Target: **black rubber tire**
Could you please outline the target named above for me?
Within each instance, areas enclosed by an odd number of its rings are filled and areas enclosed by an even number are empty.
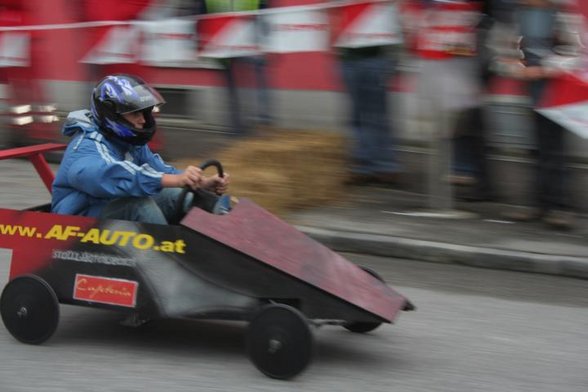
[[[312,359],[314,348],[314,338],[308,322],[302,313],[293,307],[282,304],[271,304],[262,308],[249,325],[247,336],[247,349],[249,357],[258,370],[271,378],[285,380],[292,378],[302,372],[308,365]]]
[[[56,330],[59,320],[59,304],[55,293],[49,284],[39,277],[32,275],[28,275],[15,278],[6,285],[0,299],[0,311],[4,324],[11,335],[21,342],[29,344],[41,344],[50,338]]]
[[[365,333],[370,332],[376,329],[383,324],[380,322],[350,322],[343,324],[343,327],[348,330],[355,333]],[[374,271],[368,267],[360,266],[360,268],[382,282],[385,282],[383,278],[378,274]]]

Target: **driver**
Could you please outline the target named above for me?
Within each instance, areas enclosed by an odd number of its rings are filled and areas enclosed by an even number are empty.
[[[72,138],[65,152],[53,184],[52,199],[52,213],[79,215],[109,219],[119,219],[158,224],[172,223],[177,216],[176,203],[183,187],[188,187],[194,190],[206,190],[221,194],[227,191],[230,176],[205,176],[200,168],[190,165],[183,171],[166,164],[158,154],[154,154],[147,145],[156,131],[156,124],[153,114],[153,109],[165,103],[159,93],[138,77],[129,75],[112,75],[106,77],[97,84],[92,93],[90,110],[80,110],[69,113],[61,133]]]

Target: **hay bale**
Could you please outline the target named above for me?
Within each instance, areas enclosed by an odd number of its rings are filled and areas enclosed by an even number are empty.
[[[281,214],[290,210],[321,205],[335,200],[339,200],[345,195],[343,191],[347,165],[347,141],[343,136],[323,131],[290,131],[278,130],[248,139],[238,140],[215,157],[222,163],[226,171],[231,174],[231,194],[237,197],[247,197],[275,214]],[[176,167],[184,167],[200,160],[176,162]]]

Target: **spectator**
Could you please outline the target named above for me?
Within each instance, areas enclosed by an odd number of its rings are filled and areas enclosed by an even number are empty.
[[[475,31],[475,23],[480,14],[479,3],[465,0],[448,1],[434,0],[407,0],[404,9],[404,25],[411,47],[419,63],[419,76],[417,90],[419,101],[419,109],[431,120],[432,129],[428,179],[429,206],[434,210],[453,211],[453,190],[449,181],[451,170],[453,133],[460,113],[465,113],[469,110],[477,110],[481,104],[481,91],[478,60],[476,58],[477,41]]]
[[[253,71],[254,77],[249,80],[255,80],[255,89],[257,96],[257,106],[255,122],[259,124],[270,125],[272,121],[267,72],[268,67],[266,54],[257,54],[259,55],[229,58],[220,61],[224,74],[228,97],[232,131],[237,135],[243,136],[251,133],[252,124],[245,118],[243,101],[239,94],[240,79],[249,71]],[[213,0],[198,1],[195,10],[209,14],[225,12],[252,11],[268,8],[270,5],[268,0],[249,0],[235,1]],[[257,38],[260,42],[265,33],[265,25],[262,18],[257,18]]]
[[[560,48],[567,47],[566,53],[578,53],[574,48],[577,44],[578,40],[574,33],[569,31],[570,24],[562,23],[561,15],[564,10],[559,1],[551,0],[519,0],[516,18],[521,38],[521,48],[524,55],[523,67],[516,68],[515,76],[526,82],[533,109],[540,103],[550,79],[555,77],[563,71],[553,67],[550,61]],[[541,219],[552,227],[560,229],[570,229],[573,225],[572,205],[570,200],[569,175],[566,165],[565,129],[537,112],[533,110],[533,125],[536,144],[536,182],[534,196],[530,203],[534,208],[523,210],[511,211],[504,214],[511,219],[523,221]]]
[[[459,114],[455,124],[455,129],[453,137],[454,150],[453,175],[450,182],[455,185],[468,185],[468,189],[457,193],[457,197],[470,201],[485,201],[494,200],[495,196],[492,187],[488,164],[487,127],[484,106],[480,105],[465,110]],[[496,19],[502,20],[505,16],[504,0],[484,0],[482,9],[481,18],[477,26],[477,50],[476,57],[478,64],[478,75],[483,94],[487,90],[492,79],[491,69],[490,65],[493,54],[487,44],[487,39]]]
[[[359,185],[375,183],[393,185],[398,184],[401,167],[396,156],[395,145],[393,141],[388,106],[388,91],[391,77],[395,74],[395,63],[398,45],[372,45],[372,46],[336,48],[340,64],[343,83],[348,93],[349,109],[349,125],[352,131],[353,141],[351,148],[351,163],[349,183]]]

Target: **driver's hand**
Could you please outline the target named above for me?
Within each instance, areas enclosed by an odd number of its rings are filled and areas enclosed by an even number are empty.
[[[184,172],[179,174],[179,179],[178,177],[179,182],[178,186],[183,187],[187,186],[194,190],[200,187],[204,178],[202,174],[202,170],[200,168],[193,166],[187,166]]]
[[[225,172],[223,177],[220,177],[217,173],[213,176],[203,179],[203,188],[216,193],[220,195],[227,192],[229,186],[230,180],[230,174]]]

